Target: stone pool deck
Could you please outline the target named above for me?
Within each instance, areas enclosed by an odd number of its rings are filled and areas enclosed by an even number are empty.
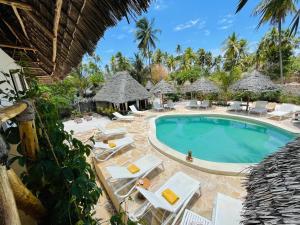
[[[188,208],[197,213],[211,220],[214,200],[218,192],[242,200],[246,193],[242,185],[245,177],[239,176],[234,176],[218,175],[209,173],[196,169],[172,159],[156,150],[148,141],[148,134],[150,127],[149,123],[150,119],[159,115],[168,114],[208,114],[206,113],[231,115],[237,113],[227,113],[225,107],[218,107],[208,110],[190,110],[185,108],[185,103],[180,103],[176,105],[176,110],[163,112],[146,111],[144,117],[138,117],[132,122],[125,122],[113,121],[106,126],[106,128],[112,128],[125,127],[128,131],[129,135],[133,137],[135,144],[134,146],[123,150],[105,162],[97,162],[89,158],[90,163],[94,162],[94,166],[97,173],[106,179],[110,176],[104,168],[110,165],[120,165],[128,161],[133,161],[147,154],[152,154],[157,156],[163,160],[165,170],[157,169],[152,172],[149,177],[151,181],[151,185],[150,190],[155,190],[159,187],[171,176],[178,171],[181,171],[200,181],[201,183],[201,198],[194,198]],[[101,219],[100,224],[110,224],[108,221],[114,208],[105,193],[100,199],[96,207],[96,213],[95,217]],[[294,132],[300,132],[300,128],[293,124],[290,119],[279,121],[268,119],[264,117],[250,116],[250,117],[276,125]],[[134,193],[122,203],[122,208],[127,212],[131,212],[142,204],[142,201],[137,198],[137,193]],[[88,136],[91,136],[92,131],[75,135],[82,140],[86,140]],[[236,114],[246,116],[248,115],[241,113]]]

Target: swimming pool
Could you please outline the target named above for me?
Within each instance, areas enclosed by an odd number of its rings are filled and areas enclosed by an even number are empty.
[[[274,152],[287,143],[295,139],[297,135],[286,130],[264,123],[252,120],[247,120],[243,118],[233,118],[224,116],[210,115],[174,115],[170,116],[162,116],[155,120],[156,130],[156,136],[159,141],[177,151],[184,154],[191,150],[194,157],[208,161],[226,163],[258,163],[266,156]]]

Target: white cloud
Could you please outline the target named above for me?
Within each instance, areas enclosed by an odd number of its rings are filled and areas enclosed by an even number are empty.
[[[197,19],[191,20],[187,22],[182,24],[178,24],[174,29],[176,31],[180,31],[186,29],[188,29],[194,27],[198,25],[199,30],[200,29],[204,28],[204,27],[206,23],[206,21],[200,21],[200,20],[198,17]]]
[[[126,36],[125,34],[120,34],[116,36],[116,39],[121,40],[127,37]]]
[[[219,27],[219,29],[224,30],[225,30],[233,26],[234,20],[234,15],[230,14],[228,14],[226,15],[218,21]]]
[[[211,30],[206,30],[208,29],[204,30],[204,34],[205,36],[209,36],[211,32],[209,31]]]
[[[165,0],[156,0],[154,4],[154,9],[157,10],[162,10],[168,7],[166,3],[165,4]]]

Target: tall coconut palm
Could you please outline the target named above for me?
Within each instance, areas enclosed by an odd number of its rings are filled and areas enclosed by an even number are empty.
[[[158,64],[162,64],[163,62],[163,56],[164,58],[163,52],[159,49],[157,49],[154,54],[153,57],[153,63]]]
[[[158,29],[154,29],[154,24],[155,20],[153,18],[150,22],[147,18],[143,17],[143,18],[136,22],[136,31],[135,36],[136,40],[138,43],[138,47],[142,52],[145,57],[148,57],[148,64],[150,73],[151,75],[151,56],[150,54],[151,50],[156,48],[156,43],[158,40],[157,36],[161,31]]]
[[[197,65],[201,68],[204,68],[205,62],[205,57],[206,53],[204,49],[202,48],[201,48],[197,50],[196,55],[196,61]]]
[[[238,38],[235,32],[225,40],[224,47],[223,51],[224,49],[225,62],[224,64],[225,70],[231,70],[237,63],[239,55],[240,46]]]
[[[261,0],[261,1],[255,8],[253,12],[254,15],[258,15],[260,18],[258,25],[258,28],[263,24],[270,22],[271,25],[277,25],[279,34],[279,53],[280,73],[281,81],[283,84],[283,72],[282,53],[281,49],[282,35],[282,23],[284,22],[287,15],[296,12],[296,5],[298,1],[299,0]],[[247,0],[240,0],[237,10],[237,12],[241,10],[247,2]]]
[[[181,46],[182,45],[178,44],[176,46],[176,52],[178,56],[181,54],[182,50]]]
[[[184,70],[188,70],[191,69],[194,64],[195,59],[195,55],[192,49],[192,48],[188,47],[190,48],[187,48],[184,52],[184,53],[182,57],[183,67]]]
[[[170,55],[167,59],[166,63],[168,68],[170,72],[173,72],[176,68],[176,60],[173,55]]]

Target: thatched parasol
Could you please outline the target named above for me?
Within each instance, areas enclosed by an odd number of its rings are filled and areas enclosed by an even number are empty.
[[[242,214],[243,220],[242,224],[252,225],[280,224],[285,225],[299,224],[300,220],[300,206],[299,202],[300,196],[300,146],[300,137],[298,139],[288,144],[283,148],[272,155],[268,157],[252,169],[248,175],[246,184],[247,194],[244,204],[244,211]]]
[[[154,86],[150,91],[151,94],[167,94],[176,93],[176,91],[175,87],[164,80],[162,80]]]
[[[231,86],[230,89],[235,92],[247,92],[254,93],[254,94],[266,92],[275,91],[279,90],[279,86],[273,83],[269,77],[263,74],[256,70],[255,70],[246,75],[245,73],[244,77]],[[247,109],[248,111],[249,102],[249,98],[248,96],[247,103]]]
[[[153,86],[153,83],[149,80],[148,80],[145,86],[145,87],[149,92]]]
[[[204,94],[215,93],[219,92],[219,88],[211,81],[203,77],[200,78],[190,85],[185,87],[184,90],[186,92],[200,92]]]
[[[126,103],[131,101],[144,100],[149,98],[150,97],[149,93],[143,86],[130,76],[128,72],[127,71],[123,71],[117,73],[104,84],[102,88],[98,91],[94,97],[94,101],[107,102],[113,103],[116,104]]]

